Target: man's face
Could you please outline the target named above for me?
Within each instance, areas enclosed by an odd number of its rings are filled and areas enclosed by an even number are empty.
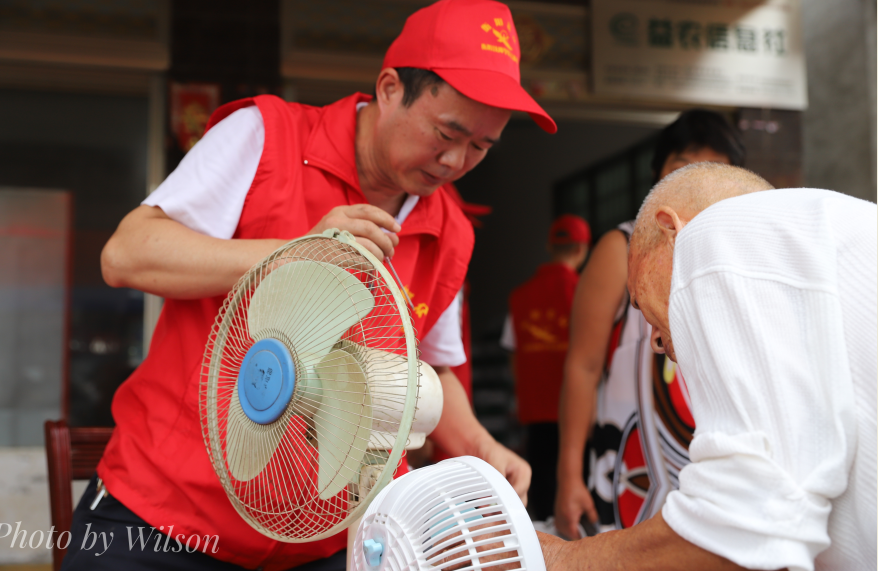
[[[633,248],[629,254],[629,267],[628,288],[632,305],[641,311],[648,323],[652,326],[651,345],[654,352],[667,355],[676,363],[676,358],[670,333],[668,313],[670,288],[673,265],[673,245],[663,242],[649,252],[640,252]],[[728,156],[709,147],[697,148],[691,147],[682,152],[670,154],[664,164],[659,179],[689,164],[701,162],[731,163]]]
[[[673,247],[664,241],[649,251],[641,251],[633,246],[629,254],[628,288],[631,304],[641,311],[648,323],[652,326],[651,345],[654,352],[660,354],[667,354],[671,360],[677,362],[670,333],[668,312],[672,270],[673,266]]]
[[[498,140],[511,115],[510,111],[484,105],[462,95],[446,83],[425,88],[419,98],[408,107],[401,105],[401,96],[389,102],[377,124],[378,162],[382,173],[392,185],[408,194],[428,196],[444,184],[457,180],[481,162],[487,152]]]
[[[672,172],[689,164],[701,162],[713,162],[725,164],[732,163],[727,155],[718,152],[709,147],[698,148],[698,149],[691,147],[679,153],[671,153],[667,158],[660,174],[659,179],[663,178]]]

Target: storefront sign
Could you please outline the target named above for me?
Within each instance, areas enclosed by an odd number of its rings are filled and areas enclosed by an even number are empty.
[[[807,89],[802,35],[801,0],[592,0],[593,86],[595,94],[704,104],[799,109],[807,108]]]

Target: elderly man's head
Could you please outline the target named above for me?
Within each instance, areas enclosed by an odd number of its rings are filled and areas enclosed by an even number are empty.
[[[638,214],[630,243],[628,263],[628,288],[632,305],[641,311],[653,328],[651,343],[655,352],[668,354],[672,360],[676,359],[670,334],[668,311],[675,241],[683,227],[704,209],[724,199],[775,188],[757,175],[742,168],[718,163],[696,163],[677,170],[663,179],[652,190],[645,200]]]

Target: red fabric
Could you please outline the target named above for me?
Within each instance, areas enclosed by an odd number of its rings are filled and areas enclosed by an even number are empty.
[[[646,496],[645,492],[651,487],[648,469],[643,450],[639,426],[635,426],[631,431],[623,444],[623,471],[629,476],[621,482],[617,500],[620,520],[623,528],[628,529],[636,524],[643,508]]]
[[[509,302],[516,342],[514,357],[519,421],[524,424],[558,421],[558,404],[563,377],[564,363],[569,342],[569,320],[578,274],[566,264],[553,263],[541,266],[535,275],[511,294]]]
[[[416,12],[408,18],[402,32],[386,52],[383,68],[413,67],[433,71],[465,96],[490,106],[528,112],[538,125],[550,134],[557,131],[556,124],[520,84],[519,62],[521,55],[518,36],[509,7],[501,3],[490,0],[441,0]]]
[[[673,408],[679,419],[689,427],[694,428],[695,424],[694,418],[688,404],[688,390],[686,386],[685,381],[679,368],[675,366],[674,378],[668,384],[668,388]]]
[[[206,299],[166,300],[154,334],[147,359],[116,392],[112,409],[117,426],[98,469],[110,493],[154,527],[174,525],[173,535],[219,535],[217,558],[250,568],[285,569],[333,554],[346,547],[346,532],[318,542],[293,544],[273,541],[251,528],[234,510],[209,462],[201,432],[198,395],[204,345],[225,296]],[[216,110],[209,127],[239,108],[257,104],[265,123],[265,146],[234,237],[244,239],[276,238],[291,239],[304,235],[334,206],[365,202],[355,167],[354,141],[357,103],[370,98],[358,93],[324,108],[289,104],[274,96],[262,96],[231,103]],[[401,280],[415,295],[414,325],[420,336],[426,335],[462,286],[475,238],[470,223],[442,187],[431,196],[420,200],[402,227],[393,262]],[[407,469],[403,461],[399,474]]]
[[[550,227],[549,236],[549,242],[553,244],[571,244],[576,243],[591,244],[591,232],[588,223],[582,218],[578,216],[569,214],[565,214],[557,218]]]
[[[446,188],[450,197],[458,204],[468,219],[475,228],[481,228],[483,224],[479,217],[489,215],[493,210],[491,206],[467,202],[462,197],[454,184],[449,184]]]

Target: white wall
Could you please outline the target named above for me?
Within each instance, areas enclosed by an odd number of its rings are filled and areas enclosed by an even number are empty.
[[[803,0],[803,17],[808,83],[809,107],[803,114],[804,164],[805,186],[831,189],[873,201],[876,197],[876,0]]]
[[[34,564],[51,562],[51,549],[46,549],[47,535],[51,527],[45,450],[41,447],[0,448],[0,466],[4,467],[0,480],[0,564]],[[87,485],[87,481],[75,481],[73,485],[74,506],[78,501]],[[14,547],[12,543],[16,529],[27,532],[25,536],[19,535]],[[32,542],[35,547],[20,547],[23,536],[26,542]],[[42,536],[42,544],[36,545]]]

